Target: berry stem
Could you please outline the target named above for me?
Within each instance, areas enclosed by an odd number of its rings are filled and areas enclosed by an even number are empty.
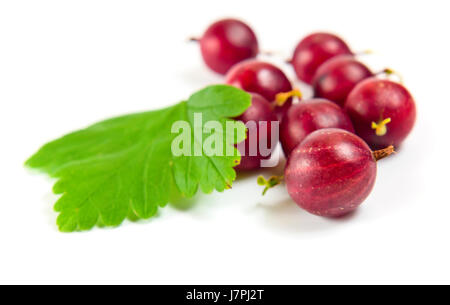
[[[393,76],[397,77],[399,83],[402,84],[403,84],[403,76],[398,72],[394,70],[389,68],[385,68],[385,69],[379,72],[375,73],[375,75],[385,75],[389,77],[389,76]]]
[[[286,102],[289,98],[294,97],[302,98],[302,94],[300,90],[299,89],[295,89],[288,92],[286,92],[278,93],[275,98],[275,102],[278,107],[282,107]]]
[[[262,195],[265,195],[268,190],[278,185],[283,181],[284,177],[282,176],[273,176],[268,179],[266,179],[262,176],[257,177],[257,181],[258,185],[263,186],[265,186]]]
[[[275,52],[273,51],[269,51],[265,50],[267,51],[260,51],[260,54],[266,56],[270,56],[268,57],[273,56],[274,56]]]
[[[190,37],[189,39],[188,37],[188,42],[195,42],[197,43],[201,40],[199,38],[195,37]]]
[[[395,151],[394,146],[391,145],[386,148],[379,150],[373,151],[372,154],[376,161],[378,161],[394,153],[395,153]]]
[[[353,53],[354,56],[361,56],[370,55],[374,53],[374,51],[369,49],[368,49],[366,50],[365,50]]]

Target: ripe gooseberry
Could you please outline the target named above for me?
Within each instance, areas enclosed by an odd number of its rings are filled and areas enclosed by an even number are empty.
[[[229,71],[226,76],[226,83],[235,86],[248,92],[258,93],[271,103],[276,115],[280,118],[285,111],[292,105],[292,96],[301,97],[301,93],[297,90],[293,90],[291,83],[283,71],[274,65],[269,63],[257,60],[249,60],[238,64]]]
[[[377,149],[391,145],[398,147],[408,135],[411,131],[414,125],[416,116],[416,109],[414,99],[405,87],[400,84],[384,79],[378,79],[374,77],[359,83],[349,95],[345,104],[345,108],[353,122],[357,134],[365,140],[373,149]]]
[[[289,157],[285,170],[285,180],[288,192],[291,197],[300,207],[313,214],[328,217],[338,217],[349,213],[356,209],[366,198],[370,193],[375,183],[377,170],[376,161],[387,156],[393,152],[393,147],[391,146],[383,150],[372,152],[368,145],[360,138],[354,134],[341,129],[322,129],[314,132],[307,136],[303,142],[294,149]]]
[[[286,157],[289,156],[293,149],[303,141],[305,137],[314,131],[325,128],[340,128],[354,133],[354,129],[351,121],[349,117],[341,107],[334,103],[325,99],[311,99],[309,100],[305,100],[291,107],[284,116],[280,128],[280,140]]]
[[[363,64],[355,59],[354,56],[345,55],[341,55],[332,58],[319,67],[313,79],[313,85],[316,98],[317,97],[325,98],[343,106],[348,95],[359,82],[373,75],[373,73]]]
[[[306,83],[311,84],[314,76],[318,68],[325,62],[335,56],[344,54],[351,55],[352,53],[350,49],[344,41],[335,35],[328,33],[313,33],[302,40],[295,49],[291,62],[298,78]]]
[[[277,121],[277,117],[273,112],[270,103],[265,98],[258,94],[251,93],[252,98],[250,107],[241,115],[235,119],[243,122],[247,127],[247,138],[236,146],[241,153],[241,163],[234,168],[241,171],[245,171],[257,169],[261,167],[261,161],[269,159],[271,157],[271,153],[275,148],[277,143],[272,143],[272,122]],[[267,149],[266,152],[261,149],[260,144],[263,140],[267,145],[262,145],[263,149]],[[266,122],[266,125],[260,125],[261,122]]]
[[[191,40],[200,42],[201,53],[205,63],[209,67],[214,71],[221,74],[226,74],[229,69],[234,65],[244,60],[256,57],[259,51],[257,37],[251,28],[246,24],[241,21],[234,19],[225,19],[216,22],[210,26],[208,28],[200,39],[193,38]]]

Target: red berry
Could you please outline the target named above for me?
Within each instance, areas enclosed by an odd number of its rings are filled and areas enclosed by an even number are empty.
[[[329,60],[319,67],[313,79],[313,85],[316,97],[320,97],[328,99],[342,106],[343,106],[349,93],[359,82],[373,75],[373,73],[364,65],[358,61],[353,56],[345,55],[337,56]]]
[[[288,192],[294,201],[301,207],[309,212],[320,216],[335,217],[344,215],[356,209],[366,198],[370,194],[375,182],[377,169],[376,160],[389,155],[393,150],[392,146],[380,152],[372,152],[367,144],[360,138],[354,134],[341,129],[322,129],[312,133],[290,154],[285,170],[285,178]]]
[[[363,138],[372,148],[377,149],[392,145],[398,147],[408,135],[411,131],[414,125],[416,116],[416,109],[414,99],[405,87],[392,81],[374,78],[370,78],[357,85],[348,97],[345,108],[353,122],[357,134]]]
[[[226,74],[229,69],[234,65],[246,59],[254,58],[258,53],[258,42],[256,36],[250,27],[241,21],[233,19],[224,19],[212,24],[206,31],[200,40],[201,52],[205,63],[213,70],[221,74]]]
[[[301,41],[296,48],[292,60],[292,64],[299,79],[311,85],[312,81],[317,69],[325,62],[335,56],[345,54],[351,55],[352,52],[344,41],[335,35],[327,33],[316,33],[308,36]]]
[[[283,118],[280,128],[280,139],[285,155],[288,156],[295,147],[302,142],[307,135],[319,129],[330,128],[339,128],[344,129],[350,132],[354,132],[354,129],[351,120],[341,107],[334,103],[324,99],[313,99],[309,100],[303,101],[291,107]]]
[[[257,169],[261,167],[261,161],[270,158],[272,152],[276,145],[276,143],[272,146],[272,122],[277,121],[277,117],[273,112],[270,103],[265,98],[258,94],[252,93],[252,104],[243,114],[235,119],[241,121],[247,125],[247,139],[239,144],[237,146],[241,153],[241,161],[239,165],[235,167],[238,170],[244,171]],[[262,140],[268,144],[263,146],[271,150],[266,154],[260,148],[260,141]],[[267,126],[260,126],[259,122],[267,122]],[[255,122],[255,126],[251,123],[248,122]]]
[[[272,64],[256,60],[249,60],[238,64],[231,69],[227,74],[226,79],[226,83],[237,87],[246,91],[260,94],[271,103],[274,108],[277,94],[282,93],[289,92],[293,90],[291,83],[282,70]],[[292,103],[292,99],[290,97],[282,106],[274,109],[276,113],[282,113],[288,109]]]

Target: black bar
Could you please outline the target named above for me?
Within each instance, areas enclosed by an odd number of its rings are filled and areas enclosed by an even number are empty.
[[[284,302],[297,300],[302,287],[298,286],[220,286],[211,286],[147,286],[153,296],[158,295],[158,299],[166,301],[175,302],[175,304],[263,304],[275,304],[279,302]]]

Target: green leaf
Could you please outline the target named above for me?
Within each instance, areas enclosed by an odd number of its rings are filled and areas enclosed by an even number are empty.
[[[171,200],[182,197],[192,197],[200,188],[205,194],[216,190],[220,192],[230,187],[236,176],[233,167],[239,163],[240,155],[233,145],[245,139],[245,125],[228,119],[243,113],[250,106],[250,95],[238,89],[223,85],[208,87],[192,95],[189,100],[161,110],[128,115],[104,121],[82,130],[67,135],[45,145],[26,162],[27,166],[40,170],[57,179],[53,189],[54,193],[62,195],[53,208],[59,213],[57,224],[61,231],[66,232],[88,230],[96,226],[118,226],[127,218],[133,220],[150,218],[156,214],[158,207],[163,207]],[[192,155],[196,149],[200,150],[200,155],[180,156],[172,152],[172,142],[180,135],[172,132],[172,125],[178,121],[187,122],[191,129],[191,138],[187,146]],[[233,154],[227,155],[207,155],[204,150],[204,145],[209,136],[223,136],[220,142],[224,149],[229,148]],[[217,121],[224,130],[206,130],[203,125],[210,121]],[[226,129],[227,122],[234,122],[237,129],[230,134]],[[202,114],[203,124],[196,127],[194,117]]]

